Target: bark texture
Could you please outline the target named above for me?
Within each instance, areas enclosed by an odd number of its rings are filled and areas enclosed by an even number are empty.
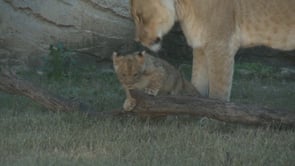
[[[186,96],[161,96],[153,97],[138,91],[131,91],[131,95],[136,99],[137,104],[133,112],[125,112],[120,109],[112,111],[102,112],[97,112],[89,106],[78,101],[73,101],[51,94],[27,81],[17,78],[12,72],[2,69],[0,72],[0,90],[9,93],[26,96],[50,110],[55,111],[72,112],[79,111],[92,116],[102,117],[107,115],[111,116],[133,114],[141,116],[148,116],[152,117],[157,116],[180,115],[189,115],[195,117],[206,117],[226,122],[256,125],[270,125],[274,124],[295,127],[295,113],[290,111],[282,110],[271,110],[271,109],[255,107],[247,105],[242,105],[205,98]]]
[[[153,97],[137,91],[132,91],[131,95],[136,99],[137,105],[134,110],[136,113],[144,115],[162,116],[171,115],[189,115],[199,117],[206,117],[226,122],[246,124],[255,125],[267,125],[274,124],[295,126],[295,111],[279,110],[274,110],[266,108],[257,107],[249,105],[238,105],[234,103],[230,102],[225,102],[217,100],[206,98],[195,97],[187,96],[161,96]]]

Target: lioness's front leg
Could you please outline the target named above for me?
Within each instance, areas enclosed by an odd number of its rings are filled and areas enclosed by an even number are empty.
[[[207,58],[204,52],[204,49],[202,48],[195,48],[193,51],[193,56],[192,77],[191,81],[193,85],[194,85],[201,95],[207,97],[209,92],[209,88],[208,73],[208,69],[207,64],[208,66]]]
[[[234,57],[238,49],[238,47],[234,47],[233,45],[226,46],[228,45],[212,45],[206,49],[206,54],[208,62],[208,67],[209,93],[209,97],[212,98],[219,99],[225,101],[229,101],[231,92],[233,75],[234,69]]]
[[[201,94],[203,96],[209,96],[210,98],[214,98],[226,101],[229,101],[230,97],[232,82],[234,62],[234,56],[239,46],[234,46],[234,44],[230,45],[221,45],[218,43],[226,43],[223,41],[209,44],[205,47],[201,48],[195,48],[194,51],[193,63],[192,78],[192,83],[197,89]]]

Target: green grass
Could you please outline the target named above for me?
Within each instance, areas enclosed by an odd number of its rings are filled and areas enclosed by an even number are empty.
[[[143,119],[134,117],[92,118],[76,113],[52,113],[27,98],[0,93],[0,165],[19,165],[23,166],[42,165],[129,165],[167,165],[171,166],[188,165],[235,165],[268,165],[287,165],[295,165],[295,133],[293,129],[281,130],[264,127],[247,126],[236,124],[229,124],[205,118],[198,120],[186,118]],[[99,111],[105,111],[120,107],[124,99],[124,93],[113,72],[99,72],[93,67],[89,67],[71,76],[57,80],[48,79],[44,76],[37,76],[33,73],[20,73],[20,75],[32,80],[37,84],[57,94],[70,98],[77,99],[94,106]],[[276,74],[276,69],[256,65],[254,76],[236,73],[233,85],[232,101],[239,103],[252,104],[274,108],[279,108],[295,110],[295,102],[294,80],[286,80],[272,76]],[[249,64],[237,65],[237,69],[248,69]]]
[[[232,96],[231,100],[235,102],[249,104],[253,104],[267,107],[277,109],[284,109],[295,110],[295,79],[286,78],[281,74],[281,70],[278,68],[265,65],[257,63],[242,63],[236,65],[236,67],[233,85]]]

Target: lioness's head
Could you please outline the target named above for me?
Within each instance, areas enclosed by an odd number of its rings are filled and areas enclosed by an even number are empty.
[[[174,0],[130,0],[131,8],[131,13],[135,23],[136,29],[136,35],[135,40],[139,41],[145,46],[154,51],[160,50],[162,37],[172,28],[176,19],[175,13]]]
[[[121,83],[127,87],[127,88],[132,89],[134,88],[134,84],[140,81],[141,78],[144,73],[145,69],[145,58],[146,54],[143,50],[142,52],[136,52],[131,54],[125,55],[121,55],[115,52],[113,54],[113,65],[118,78]]]

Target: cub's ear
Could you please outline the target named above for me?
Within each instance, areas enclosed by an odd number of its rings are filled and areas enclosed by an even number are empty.
[[[112,55],[113,59],[117,57],[118,55],[119,54],[115,51],[115,53],[114,51]]]
[[[114,64],[118,63],[119,59],[120,61],[120,56],[117,52],[113,52],[112,57],[112,58]]]
[[[142,52],[139,52],[137,56],[136,55],[137,60],[140,64],[144,64],[145,60],[145,58],[146,52],[144,51],[140,51]]]
[[[140,51],[138,55],[141,56],[145,56],[146,52],[147,51],[141,51],[141,53]]]
[[[115,61],[119,56],[120,55],[116,52],[113,52],[112,57],[113,61]]]

